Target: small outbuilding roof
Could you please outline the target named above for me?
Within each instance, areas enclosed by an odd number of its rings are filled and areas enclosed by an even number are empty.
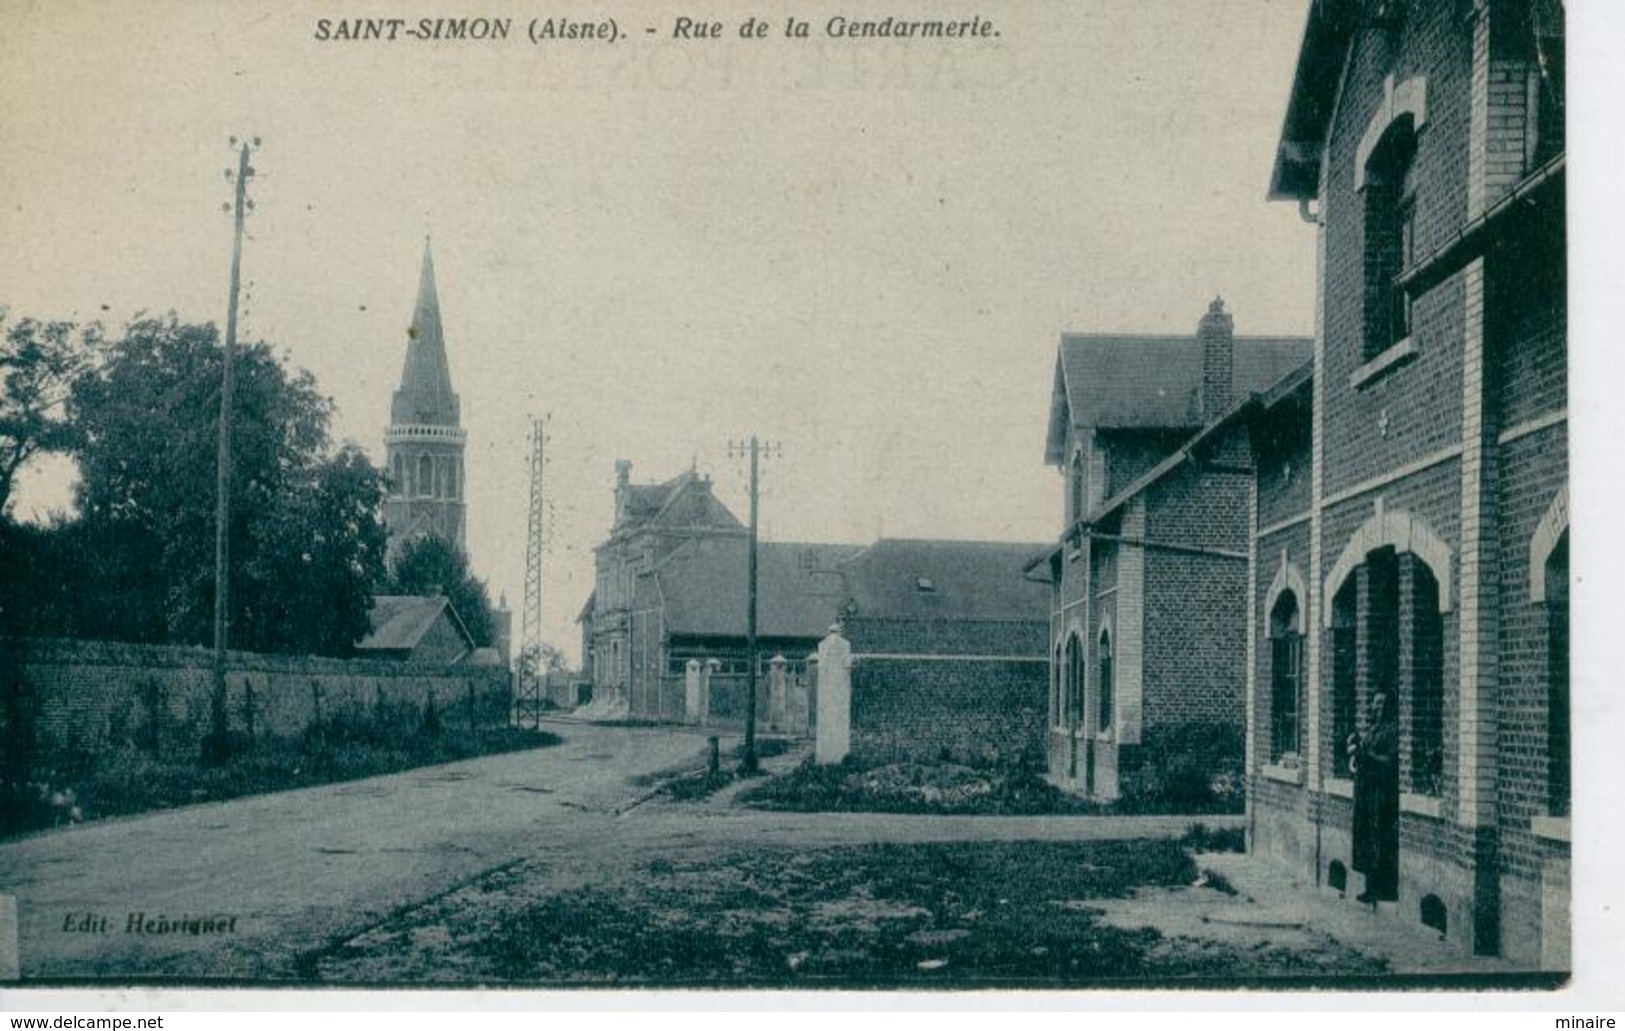
[[[416,648],[442,613],[447,613],[452,624],[472,650],[473,644],[471,636],[446,596],[379,595],[374,598],[374,604],[369,613],[370,630],[366,637],[356,645],[357,650],[364,653],[409,652]]]

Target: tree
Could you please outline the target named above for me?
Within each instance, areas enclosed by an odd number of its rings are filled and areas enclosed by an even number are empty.
[[[82,329],[66,321],[42,322],[26,317],[6,326],[7,312],[0,308],[0,519],[9,509],[16,475],[27,461],[39,453],[68,450],[74,440],[73,426],[66,417],[66,401],[75,382],[92,368],[101,344],[101,329],[96,324]]]
[[[272,508],[264,522],[264,536],[245,572],[251,584],[274,585],[272,589],[253,592],[245,603],[244,617],[254,650],[344,655],[367,631],[373,584],[383,575],[387,533],[377,515],[384,495],[382,475],[356,446],[348,445],[307,472],[305,481]]]
[[[469,632],[476,647],[486,647],[492,644],[492,620],[490,599],[486,584],[472,575],[466,556],[459,547],[436,535],[425,535],[405,541],[396,557],[386,588],[388,593],[407,595],[445,595]]]
[[[85,592],[76,632],[84,636],[151,642],[206,643],[212,635],[215,462],[223,351],[213,324],[184,324],[173,315],[132,321],[95,373],[78,378],[67,403],[82,477],[77,490]],[[377,514],[382,495],[382,477],[354,447],[330,455],[328,428],[332,405],[305,370],[290,371],[262,341],[239,348],[234,373],[230,543],[230,645],[245,650],[345,654],[366,629],[371,585],[383,574],[383,530]]]
[[[515,668],[521,675],[534,677],[538,680],[542,680],[550,674],[567,671],[568,667],[564,654],[552,644],[542,643],[525,647],[515,661]]]
[[[79,584],[77,526],[56,515],[46,526],[0,520],[0,639],[9,636],[52,637],[70,635]]]

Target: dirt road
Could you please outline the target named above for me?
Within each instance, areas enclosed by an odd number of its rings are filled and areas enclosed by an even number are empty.
[[[200,806],[46,833],[0,846],[0,893],[18,897],[23,978],[305,980],[324,949],[517,864],[548,869],[555,888],[664,854],[751,844],[815,847],[862,843],[1027,840],[1069,841],[1178,836],[1194,821],[1187,817],[953,817],[755,812],[719,805],[642,802],[649,790],[639,777],[700,758],[705,740],[697,733],[669,728],[615,728],[576,724],[553,727],[567,739],[559,747],[485,758],[350,783]],[[1208,819],[1210,825],[1233,823],[1237,818]]]
[[[583,825],[614,820],[616,813],[647,791],[634,778],[698,756],[704,739],[681,731],[576,725],[560,728],[565,744],[335,785],[197,806],[43,833],[0,846],[0,892],[18,899],[21,972],[24,979],[152,977],[273,979],[298,977],[297,957],[328,940],[369,926],[398,909],[450,890],[492,868],[529,856],[553,839],[578,837]]]

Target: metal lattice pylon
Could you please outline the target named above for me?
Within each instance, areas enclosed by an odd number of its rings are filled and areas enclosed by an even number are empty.
[[[529,449],[530,481],[525,585],[522,621],[518,694],[516,701],[516,722],[521,726],[538,727],[543,701],[541,639],[542,568],[545,541],[545,511],[544,476],[546,460],[547,417],[532,419]]]

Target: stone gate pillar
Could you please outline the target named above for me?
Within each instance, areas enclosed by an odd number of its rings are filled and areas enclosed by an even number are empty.
[[[808,735],[812,727],[811,709],[817,675],[817,652],[807,655],[805,671],[801,676],[792,678],[787,690],[787,728],[790,733],[802,736]]]
[[[784,731],[787,718],[787,661],[782,654],[777,654],[770,660],[769,681],[769,707],[768,717],[769,727],[776,731]]]
[[[836,627],[832,627],[818,647],[817,723],[815,745],[816,763],[823,765],[838,763],[850,753],[851,647]]]
[[[696,659],[689,659],[685,665],[684,682],[684,723],[695,724],[700,722],[702,687],[701,663]]]
[[[711,695],[711,685],[714,677],[721,665],[720,661],[715,659],[707,659],[703,665],[700,673],[697,715],[696,723],[704,724],[709,722]]]

